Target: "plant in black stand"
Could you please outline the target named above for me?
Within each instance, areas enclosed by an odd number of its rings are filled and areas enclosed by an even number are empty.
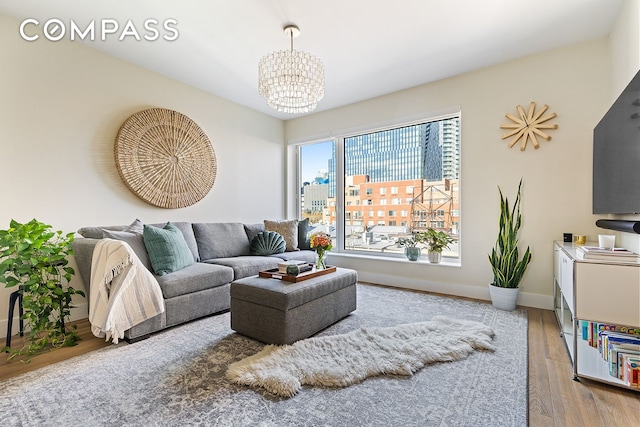
[[[488,257],[491,265],[494,278],[493,282],[489,286],[492,302],[495,307],[506,310],[515,310],[516,302],[519,291],[519,285],[531,260],[532,255],[528,246],[521,258],[518,246],[518,235],[522,222],[520,210],[522,178],[518,187],[517,196],[514,205],[510,209],[508,198],[504,197],[499,187],[500,203],[499,232],[494,248]]]
[[[68,264],[69,256],[73,255],[71,244],[74,238],[74,233],[63,234],[62,231],[53,231],[52,227],[34,219],[29,222],[22,224],[12,219],[8,229],[0,231],[0,283],[4,283],[7,288],[17,288],[22,301],[23,313],[21,319],[25,321],[29,332],[24,344],[20,349],[6,348],[2,349],[11,353],[10,359],[18,355],[28,355],[27,363],[32,356],[52,347],[74,346],[78,339],[75,325],[70,327],[64,323],[70,316],[72,297],[77,294],[85,297],[84,293],[68,285],[75,272]],[[8,338],[12,332],[8,331]]]

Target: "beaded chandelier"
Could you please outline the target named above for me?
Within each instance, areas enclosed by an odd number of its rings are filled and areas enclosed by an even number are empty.
[[[290,50],[277,51],[266,55],[258,62],[258,91],[270,107],[280,112],[291,113],[305,113],[313,111],[316,107],[318,102],[324,97],[324,66],[318,58],[308,53],[293,50],[293,38],[300,34],[299,28],[294,25],[286,25],[284,29],[285,34],[290,37]]]

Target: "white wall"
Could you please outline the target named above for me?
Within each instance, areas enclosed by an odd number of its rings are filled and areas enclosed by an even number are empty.
[[[284,218],[284,126],[282,121],[243,107],[106,55],[76,42],[23,41],[18,34],[18,21],[0,14],[1,63],[0,72],[0,131],[2,189],[0,213],[0,228],[7,228],[11,219],[23,222],[36,218],[68,233],[84,226],[129,223],[137,218],[150,223],[171,220],[260,222],[266,218],[275,219]],[[210,193],[196,205],[182,209],[169,210],[154,207],[137,198],[122,182],[116,170],[113,155],[114,143],[118,129],[131,114],[152,106],[176,110],[190,117],[206,132],[217,155],[217,179]],[[0,288],[0,337],[5,335],[10,289]],[[82,290],[78,275],[72,284]]]
[[[610,103],[616,100],[623,90],[640,69],[640,0],[626,0],[622,6],[610,37],[611,73],[611,80]],[[640,254],[640,235],[628,233],[615,233],[620,244]],[[640,215],[628,215],[624,216],[611,216],[611,218],[633,220],[640,220]]]
[[[544,53],[337,109],[286,121],[286,137],[290,142],[331,132],[440,110],[459,105],[462,111],[461,148],[461,250],[462,268],[404,262],[372,260],[333,256],[329,262],[358,269],[361,279],[384,284],[489,299],[488,283],[493,279],[486,256],[495,243],[499,206],[498,185],[513,201],[520,176],[524,179],[523,190],[521,243],[532,247],[533,260],[522,284],[520,304],[550,308],[552,304],[552,240],[562,240],[562,233],[587,234],[592,240],[596,235],[595,218],[591,213],[592,130],[608,107],[610,101],[608,50],[607,39],[595,41]],[[505,113],[516,113],[516,105],[529,106],[530,101],[550,105],[549,112],[556,112],[559,129],[548,132],[553,137],[550,142],[541,141],[541,149],[535,150],[530,146],[524,151],[508,147],[501,137],[505,132],[498,127],[506,122]]]
[[[11,218],[22,222],[36,218],[66,232],[88,225],[128,223],[137,217],[148,223],[169,220],[258,222],[265,218],[279,218],[285,215],[285,178],[290,186],[294,176],[286,162],[282,140],[295,140],[328,134],[331,130],[351,128],[459,106],[462,110],[462,173],[463,231],[461,268],[363,260],[355,258],[329,259],[336,264],[356,268],[364,280],[488,299],[487,283],[492,279],[486,257],[497,233],[498,185],[512,197],[520,177],[524,177],[522,243],[531,246],[535,257],[522,285],[521,304],[551,307],[551,243],[566,231],[596,237],[595,217],[590,214],[591,192],[591,130],[640,65],[638,36],[640,16],[638,0],[626,0],[610,40],[600,40],[537,55],[334,110],[283,122],[95,51],[77,42],[26,42],[19,38],[16,20],[0,15],[1,60],[0,75],[0,139],[3,185],[0,209],[0,228],[6,228]],[[118,176],[113,159],[113,145],[118,128],[133,112],[152,107],[170,108],[182,112],[196,121],[211,138],[218,160],[217,182],[207,197],[192,207],[175,210],[158,209],[141,201],[126,188]],[[560,127],[539,150],[508,148],[501,138],[505,112],[514,113],[517,103],[527,107],[530,101],[549,104]],[[0,289],[0,337],[5,330],[9,289]],[[626,234],[628,244],[640,251],[640,238]],[[83,288],[76,278],[74,286]]]

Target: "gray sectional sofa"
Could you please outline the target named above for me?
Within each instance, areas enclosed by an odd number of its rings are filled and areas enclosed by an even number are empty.
[[[266,230],[265,224],[173,222],[173,226],[179,229],[193,258],[193,263],[174,271],[160,275],[156,274],[144,244],[142,223],[137,220],[132,225],[125,226],[86,227],[77,231],[83,238],[76,238],[72,243],[79,274],[85,284],[86,300],[90,302],[90,280],[93,249],[99,240],[106,237],[127,241],[143,264],[152,272],[158,281],[165,301],[165,312],[131,328],[125,332],[125,339],[130,342],[146,338],[154,332],[208,315],[225,311],[230,308],[230,283],[235,280],[255,275],[261,270],[276,268],[278,263],[284,260],[296,259],[314,262],[315,254],[308,246],[306,221],[281,221],[290,232],[295,227],[298,236],[284,236],[287,241],[287,248],[285,252],[266,255],[251,255],[251,242],[259,234]],[[166,228],[166,224],[153,224],[148,226]]]

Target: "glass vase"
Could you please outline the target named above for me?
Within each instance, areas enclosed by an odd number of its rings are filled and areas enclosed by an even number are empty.
[[[321,270],[322,270],[326,268],[326,251],[316,251],[316,269]]]

